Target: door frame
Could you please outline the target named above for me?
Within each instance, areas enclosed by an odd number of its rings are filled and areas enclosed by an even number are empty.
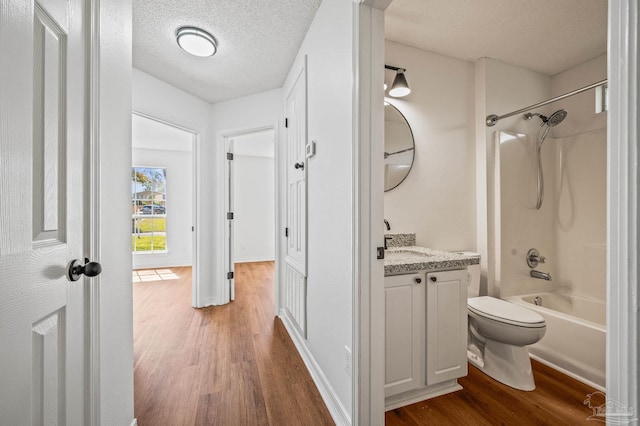
[[[271,122],[218,131],[216,133],[217,155],[216,167],[218,171],[218,188],[216,200],[218,215],[216,247],[217,259],[216,277],[213,281],[215,285],[215,295],[216,305],[228,304],[231,300],[228,280],[226,279],[227,255],[232,256],[232,254],[227,252],[226,235],[227,223],[226,198],[228,194],[228,189],[226,184],[227,162],[226,153],[228,140],[244,135],[264,131],[272,130],[274,137],[274,163],[275,215],[275,275],[274,280],[275,302],[274,313],[278,314],[280,307],[279,295],[280,291],[280,280],[281,274],[280,270],[281,260],[281,239],[278,231],[281,227],[281,220],[280,202],[282,195],[279,174],[280,176],[279,122]]]
[[[201,163],[201,143],[202,137],[199,131],[155,117],[155,116],[138,111],[132,109],[132,114],[144,118],[190,133],[192,141],[191,143],[192,181],[192,226],[196,227],[192,234],[192,306],[196,307],[200,298],[199,286],[201,273],[200,268],[200,249],[202,238],[200,231],[201,227],[199,222],[202,215],[198,214],[201,204],[200,197],[198,196],[201,185],[200,173]]]
[[[608,114],[607,221],[607,398],[638,414],[640,407],[638,354],[638,333],[640,329],[638,281],[640,277],[639,191],[638,170],[640,151],[637,146],[640,129],[640,120],[636,113],[640,105],[638,41],[640,10],[635,0],[609,1],[608,10],[608,46],[609,110]],[[366,249],[373,245],[371,240],[382,234],[373,222],[376,192],[370,171],[377,166],[372,156],[358,159],[367,152],[367,135],[376,136],[376,123],[372,118],[377,110],[375,97],[378,92],[375,73],[370,72],[380,65],[374,60],[384,46],[384,36],[376,38],[376,32],[384,33],[384,17],[376,17],[378,10],[383,12],[392,0],[364,0],[362,4],[355,4],[354,21],[354,83],[354,206],[354,295],[353,299],[354,331],[354,371],[359,372],[353,376],[353,424],[384,424],[384,399],[379,396],[380,364],[379,353],[380,338],[373,332],[376,319],[371,314],[385,308],[377,294],[368,290],[377,287],[366,278],[377,279],[378,266]]]
[[[384,261],[376,259],[376,247],[384,246],[383,219],[384,207],[383,176],[384,94],[382,90],[384,75],[384,12],[392,0],[365,0],[353,4],[354,24],[353,28],[354,50],[353,64],[354,82],[353,102],[354,106],[353,149],[353,200],[354,204],[353,223],[353,303],[352,311],[353,331],[353,370],[356,374],[352,374],[352,424],[384,425],[384,333],[379,332],[384,326],[384,286]]]
[[[86,304],[85,417],[87,425],[136,424],[134,416],[133,376],[133,319],[131,279],[131,254],[122,251],[122,247],[130,247],[131,221],[126,219],[130,194],[127,184],[130,179],[131,152],[132,8],[130,0],[111,0],[105,3],[98,0],[86,0],[85,26],[88,39],[85,59],[87,75],[87,131],[85,159],[86,168],[84,226],[86,234],[85,247],[86,257],[102,263],[103,273],[86,281]],[[101,213],[104,205],[112,205],[109,216]],[[117,34],[112,37],[102,37],[102,34]]]

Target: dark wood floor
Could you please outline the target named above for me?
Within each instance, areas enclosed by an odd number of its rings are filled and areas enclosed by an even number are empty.
[[[274,317],[273,284],[273,261],[236,265],[236,300],[228,305],[199,309],[191,309],[191,268],[168,268],[180,279],[134,282],[134,353],[135,415],[140,426],[215,425],[330,425],[334,424],[310,376],[280,320]],[[171,279],[171,273],[159,274]]]
[[[525,392],[516,390],[493,380],[476,368],[470,365],[468,376],[459,380],[463,390],[387,412],[386,417],[386,426],[402,425],[434,425],[479,426],[510,425],[526,426],[561,425],[592,425],[595,423],[586,419],[594,412],[583,404],[588,394],[597,391],[540,363],[532,360],[536,389],[532,392]]]
[[[333,425],[332,420],[302,361],[279,319],[274,318],[273,285],[273,262],[236,264],[236,301],[224,306],[201,309],[191,309],[191,268],[169,268],[172,272],[162,271],[151,279],[151,271],[142,271],[134,285],[135,413],[139,426],[210,425],[232,426],[237,425]],[[521,392],[498,383],[471,366],[468,377],[459,380],[464,390],[387,412],[386,425],[569,425],[594,424],[586,420],[592,413],[583,403],[587,395],[595,390],[534,361],[534,372],[537,388],[534,392]]]

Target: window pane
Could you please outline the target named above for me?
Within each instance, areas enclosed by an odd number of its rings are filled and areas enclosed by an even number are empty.
[[[139,252],[167,251],[166,233],[166,170],[162,168],[140,167],[133,167],[132,172],[132,251]]]

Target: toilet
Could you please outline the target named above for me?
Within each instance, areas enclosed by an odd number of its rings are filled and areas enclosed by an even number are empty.
[[[496,380],[513,388],[525,391],[531,391],[535,389],[535,385],[527,346],[538,342],[544,335],[546,331],[546,325],[543,317],[530,309],[497,298],[486,296],[479,297],[480,273],[480,265],[469,265],[468,270],[470,275],[467,304],[468,312],[468,358],[471,363],[485,373]]]

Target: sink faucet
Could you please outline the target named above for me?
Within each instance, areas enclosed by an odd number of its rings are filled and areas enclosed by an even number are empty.
[[[541,279],[543,279],[547,281],[551,281],[552,279],[550,274],[548,273],[542,272],[535,270],[531,270],[530,272],[530,276],[534,278]]]
[[[388,249],[388,245],[387,242],[394,239],[393,238],[392,236],[385,236],[384,239],[384,249],[386,250]]]
[[[386,227],[387,232],[388,231],[391,230],[390,225],[388,221],[389,220],[384,219],[384,223]]]

